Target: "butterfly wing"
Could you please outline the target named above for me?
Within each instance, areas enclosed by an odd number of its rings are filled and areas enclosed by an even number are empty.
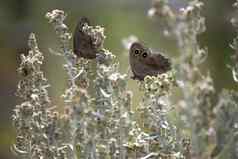
[[[80,57],[89,58],[96,58],[96,54],[94,52],[92,41],[91,37],[83,32],[83,27],[86,25],[90,25],[89,19],[85,17],[81,17],[77,25],[74,33],[73,42],[73,49],[75,54]]]
[[[145,59],[144,61],[145,65],[146,65],[152,69],[154,70],[158,70],[159,73],[164,73],[171,69],[171,63],[169,59],[163,55],[159,53],[155,53],[157,54],[150,54],[152,55],[146,58]]]
[[[164,73],[171,69],[171,64],[168,58],[164,56],[161,54],[156,54],[152,53],[151,49],[148,48],[141,44],[141,43],[136,42],[134,43],[133,43],[130,49],[129,61],[133,75],[133,79],[143,80],[145,76],[149,75],[150,76],[155,76],[158,74]],[[138,49],[139,53],[134,52]]]

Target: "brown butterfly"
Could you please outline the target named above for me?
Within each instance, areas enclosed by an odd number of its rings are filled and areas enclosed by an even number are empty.
[[[95,45],[93,43],[92,37],[91,37],[88,35],[83,31],[83,27],[86,25],[90,25],[89,19],[85,17],[81,17],[76,27],[73,38],[73,49],[75,54],[79,57],[87,58],[88,59],[92,59],[96,58],[97,47],[95,47]]]
[[[159,53],[152,53],[151,49],[148,48],[138,42],[134,42],[131,46],[130,48],[129,55],[129,60],[132,72],[133,72],[133,79],[144,80],[144,77],[148,75],[151,76],[156,76],[159,74],[161,74],[171,70],[171,65],[170,60],[161,54]]]

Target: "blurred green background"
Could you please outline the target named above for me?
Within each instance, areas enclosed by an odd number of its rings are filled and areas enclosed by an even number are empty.
[[[46,75],[51,85],[50,92],[53,104],[61,105],[61,101],[58,97],[63,93],[65,86],[65,74],[62,70],[62,62],[61,58],[50,54],[48,48],[57,49],[57,40],[52,27],[45,18],[45,13],[54,9],[63,9],[68,15],[66,22],[72,32],[80,16],[88,16],[94,24],[102,25],[106,28],[105,33],[107,37],[105,43],[105,48],[107,48],[115,54],[120,62],[122,72],[126,73],[128,68],[128,60],[127,53],[123,48],[121,40],[132,34],[136,36],[150,47],[161,50],[173,58],[179,55],[176,47],[176,43],[174,39],[164,37],[157,21],[151,20],[147,17],[147,12],[151,6],[151,0],[42,0],[38,1],[34,0],[1,0],[0,5],[0,97],[1,106],[0,117],[0,159],[8,159],[16,158],[10,151],[10,146],[14,141],[14,130],[11,121],[12,110],[16,104],[20,104],[21,100],[14,95],[19,77],[16,72],[17,67],[19,64],[19,57],[20,53],[27,53],[27,39],[30,32],[36,33],[40,50],[44,53],[45,59],[44,68]],[[206,18],[207,31],[199,37],[200,45],[208,47],[209,53],[208,60],[201,67],[204,73],[210,70],[212,78],[214,79],[215,87],[218,93],[223,88],[237,89],[237,85],[233,82],[230,69],[226,67],[230,62],[230,56],[233,51],[229,46],[235,35],[235,31],[230,23],[230,19],[234,14],[234,8],[231,7],[235,0],[204,0],[205,5],[203,14]],[[131,80],[129,84],[131,89],[135,92],[137,91],[136,83]]]

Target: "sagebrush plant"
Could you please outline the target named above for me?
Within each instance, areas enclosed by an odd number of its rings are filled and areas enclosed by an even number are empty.
[[[189,2],[186,7],[178,11],[171,6],[167,0],[154,0],[152,9],[149,12],[149,16],[153,17],[157,17],[161,19],[165,22],[165,35],[173,35],[177,41],[179,50],[181,55],[175,63],[178,72],[177,77],[179,79],[183,82],[183,87],[181,87],[184,98],[179,102],[181,119],[184,123],[184,130],[188,129],[191,137],[192,151],[191,158],[237,158],[237,142],[236,135],[237,131],[236,128],[237,120],[236,116],[237,108],[237,92],[230,90],[223,90],[218,97],[215,96],[216,92],[213,85],[213,81],[208,71],[206,76],[202,75],[199,69],[199,65],[205,61],[209,50],[200,48],[197,41],[197,36],[206,30],[205,19],[201,14],[202,8],[204,4],[198,0],[194,0]],[[237,81],[237,36],[233,42],[232,47],[235,51],[235,53],[232,57],[233,65],[231,67],[234,80]],[[233,17],[231,21],[233,25],[237,28],[237,17]],[[238,1],[233,6],[237,8]]]
[[[197,36],[205,31],[205,18],[201,16],[201,12],[203,3],[197,0],[192,1],[188,3],[186,7],[178,11],[169,6],[168,1],[164,0],[154,0],[152,11],[149,12],[150,16],[154,16],[165,19],[167,25],[166,29],[175,37],[177,41],[180,54],[180,58],[175,61],[175,65],[177,69],[177,73],[178,79],[183,82],[183,86],[181,89],[183,94],[183,98],[179,101],[181,121],[183,119],[185,127],[183,128],[188,128],[191,133],[191,141],[193,148],[193,156],[197,156],[201,157],[207,149],[210,140],[206,139],[210,137],[208,132],[213,128],[211,120],[212,116],[212,111],[211,98],[214,92],[213,83],[211,78],[209,74],[206,76],[202,75],[199,69],[199,64],[202,64],[205,60],[207,56],[207,49],[200,48],[197,40]]]
[[[181,56],[173,61],[174,69],[154,77],[147,76],[143,81],[138,81],[138,89],[144,93],[139,105],[135,108],[132,107],[133,92],[128,89],[127,85],[130,75],[120,73],[116,56],[104,47],[105,36],[103,27],[85,25],[82,30],[93,39],[93,44],[98,48],[96,59],[92,60],[77,57],[70,48],[71,34],[67,26],[64,22],[66,15],[62,10],[54,10],[46,14],[47,21],[53,26],[60,44],[59,51],[49,50],[49,52],[61,57],[65,60],[64,68],[67,73],[68,82],[66,90],[62,95],[65,111],[61,113],[57,112],[57,107],[51,104],[47,89],[50,85],[41,69],[44,59],[43,53],[39,50],[34,33],[29,36],[28,44],[30,49],[27,56],[21,55],[21,63],[18,69],[18,73],[22,78],[18,84],[16,95],[24,101],[15,107],[13,117],[13,123],[16,129],[16,143],[11,147],[19,158],[39,159],[119,159],[138,159],[159,158],[163,159],[218,158],[237,158],[237,115],[238,107],[237,103],[238,97],[237,92],[224,90],[214,103],[216,93],[209,72],[204,76],[198,67],[206,60],[208,52],[206,48],[200,48],[196,37],[206,30],[205,19],[201,14],[203,3],[198,0],[194,0],[184,5],[180,10],[173,8],[167,0],[154,0],[152,7],[149,11],[149,17],[162,19],[165,26],[165,35],[170,35],[176,38]],[[175,87],[180,89],[183,95],[176,104],[172,104],[171,97]],[[178,124],[170,121],[169,114],[175,110],[179,115]],[[234,80],[237,81],[237,57],[232,56],[235,64],[232,70]],[[237,51],[237,38],[235,38],[232,47]],[[235,17],[232,22],[236,28],[237,26]],[[125,46],[129,46],[129,41],[124,41]]]
[[[233,90],[231,90],[223,89],[219,95],[219,99],[217,100],[214,112],[216,115],[216,117],[214,121],[215,129],[215,138],[216,142],[215,147],[210,155],[219,159],[228,158],[238,158],[238,140],[237,135],[238,129],[237,125],[238,121],[237,115],[238,107],[237,100],[238,102],[238,96],[237,91]],[[234,81],[237,82],[238,68],[237,58],[238,44],[237,42],[238,38],[238,33],[230,46],[234,51],[233,55],[231,56],[232,66],[228,66],[231,70]],[[231,20],[232,25],[233,25],[237,32],[238,25],[237,21],[237,17],[238,1],[236,1],[233,5],[233,6],[236,10],[236,14],[235,15]]]
[[[23,78],[18,85],[16,94],[23,99],[23,103],[15,107],[13,118],[13,122],[17,132],[16,143],[12,148],[15,153],[19,156],[23,158],[71,158],[73,154],[72,151],[72,147],[70,144],[70,133],[66,131],[70,126],[70,121],[66,114],[62,115],[55,111],[55,107],[52,106],[49,99],[47,89],[49,85],[46,78],[41,70],[41,66],[43,63],[44,58],[42,53],[39,51],[35,36],[32,32],[29,38],[28,44],[30,49],[28,56],[21,55],[21,63],[18,72]]]

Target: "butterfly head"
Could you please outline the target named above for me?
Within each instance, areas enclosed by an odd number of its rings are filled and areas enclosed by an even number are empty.
[[[142,61],[147,58],[151,55],[151,51],[150,49],[146,47],[142,44],[138,42],[136,42],[132,44],[130,48],[130,57],[132,57],[133,58],[141,61],[142,59]]]

